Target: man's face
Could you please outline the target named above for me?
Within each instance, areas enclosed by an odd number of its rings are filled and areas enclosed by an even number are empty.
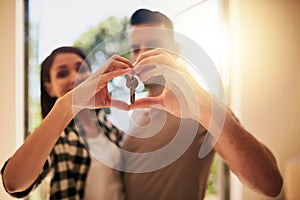
[[[150,50],[156,48],[161,48],[169,50],[171,50],[174,45],[172,34],[172,30],[167,30],[165,26],[162,24],[138,24],[140,25],[135,25],[131,26],[130,32],[131,52],[131,57],[133,62],[135,62],[138,56],[142,53],[148,50]]]

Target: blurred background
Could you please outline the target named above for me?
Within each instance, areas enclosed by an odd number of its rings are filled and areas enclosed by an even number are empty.
[[[89,0],[82,1],[60,0],[0,0],[0,55],[1,61],[0,74],[1,78],[0,87],[1,96],[0,111],[0,126],[2,127],[0,145],[0,162],[1,166],[22,142],[27,135],[40,123],[39,90],[39,66],[41,62],[54,48],[64,45],[72,45],[80,47],[88,53],[97,45],[114,34],[124,31],[128,28],[128,18],[137,8],[147,8],[160,11],[164,13],[173,20],[175,31],[188,37],[201,46],[208,54],[215,64],[223,81],[226,94],[226,101],[246,128],[250,131],[274,153],[285,182],[284,188],[280,196],[273,199],[284,199],[295,200],[300,198],[299,187],[300,181],[300,129],[299,125],[300,103],[300,31],[300,0],[294,0],[172,0],[140,0],[122,1],[113,0],[109,1]],[[221,159],[216,156],[211,172],[206,199],[243,200],[265,200],[270,199],[251,191],[240,183],[238,179],[231,173]],[[48,186],[43,186],[28,198],[34,200],[43,199]],[[0,199],[10,199],[1,185],[0,192]],[[114,52],[104,51],[100,53],[105,60]]]

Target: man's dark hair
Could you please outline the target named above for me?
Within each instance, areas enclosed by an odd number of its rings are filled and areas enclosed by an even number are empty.
[[[159,24],[161,23],[165,25],[166,27],[167,28],[173,30],[173,24],[169,18],[165,15],[157,11],[153,11],[146,9],[139,9],[132,14],[130,21],[130,25],[137,25],[145,23],[154,24]]]

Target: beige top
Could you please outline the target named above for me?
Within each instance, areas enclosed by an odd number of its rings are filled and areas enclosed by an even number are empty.
[[[89,145],[91,156],[91,163],[86,181],[85,194],[84,200],[93,200],[97,199],[102,200],[123,200],[124,198],[123,192],[123,188],[121,180],[120,172],[108,166],[109,165],[111,166],[118,165],[120,159],[119,152],[114,149],[110,144],[107,138],[103,134],[99,134],[96,138],[88,138],[87,140]]]
[[[126,200],[154,200],[180,200],[187,199],[191,200],[204,198],[208,177],[214,153],[213,149],[206,157],[200,159],[198,156],[199,151],[205,136],[207,134],[205,129],[200,125],[194,130],[192,126],[198,124],[194,121],[190,120],[181,120],[167,113],[164,121],[162,116],[164,116],[163,111],[155,110],[151,110],[151,119],[162,119],[162,126],[158,133],[149,137],[141,138],[130,136],[126,136],[123,146],[125,150],[132,152],[153,152],[162,148],[173,140],[178,133],[179,126],[184,126],[184,134],[190,134],[194,131],[195,136],[191,141],[187,148],[180,157],[169,165],[160,169],[151,172],[139,173],[125,173],[124,176],[125,190]],[[150,123],[149,112],[141,112],[136,113],[135,122],[141,125],[141,128],[136,128],[133,135],[138,136],[139,129],[142,136],[149,135],[144,127]],[[158,164],[163,163],[165,159],[149,160],[141,157],[139,163],[146,166],[150,163],[156,162]],[[161,158],[168,158],[177,152],[178,148],[172,147],[169,155],[165,155]],[[185,138],[181,138],[182,143],[184,143]],[[150,125],[150,132],[153,130]]]

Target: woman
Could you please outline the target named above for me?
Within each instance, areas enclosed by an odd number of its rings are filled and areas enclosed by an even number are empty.
[[[97,148],[97,141],[104,145],[111,139],[117,146],[122,133],[107,121],[101,108],[110,107],[116,107],[120,109],[128,110],[129,106],[124,102],[111,99],[107,89],[107,82],[113,78],[128,73],[132,67],[130,61],[119,56],[114,56],[107,61],[104,66],[91,75],[91,68],[85,54],[79,49],[72,47],[61,47],[54,50],[43,62],[41,66],[41,101],[43,121],[30,135],[23,144],[5,164],[1,171],[4,186],[7,192],[13,196],[18,197],[26,196],[51,172],[51,178],[50,199],[122,199],[122,187],[119,173],[94,159],[86,148]],[[119,152],[107,150],[110,155]],[[112,155],[118,158],[119,155]]]

